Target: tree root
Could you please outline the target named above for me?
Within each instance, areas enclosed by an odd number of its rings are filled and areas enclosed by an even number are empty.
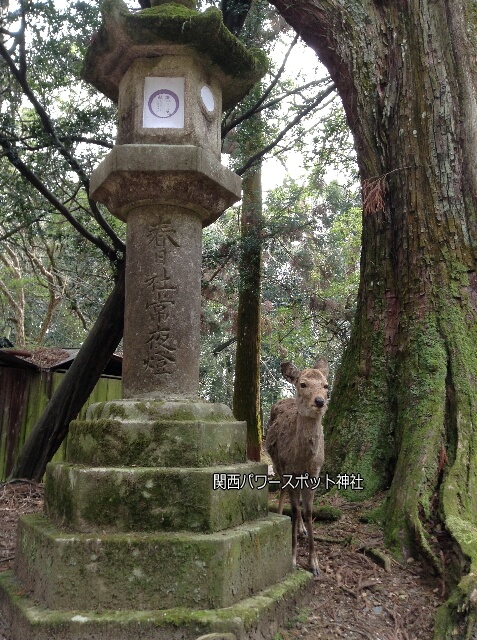
[[[446,526],[464,554],[470,559],[470,569],[453,590],[449,598],[439,609],[436,616],[434,635],[434,640],[474,640],[477,636],[477,529],[469,522],[462,520],[456,516],[452,515],[446,518]]]
[[[375,563],[384,568],[386,572],[391,572],[391,558],[381,551],[379,549],[365,546],[361,546],[356,550],[370,557]]]

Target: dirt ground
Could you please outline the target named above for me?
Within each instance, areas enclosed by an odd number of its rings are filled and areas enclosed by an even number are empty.
[[[372,549],[385,553],[381,531],[378,526],[363,522],[360,518],[376,506],[376,502],[347,503],[338,497],[324,499],[340,509],[343,515],[337,522],[315,522],[315,534],[322,576],[314,580],[311,603],[297,614],[273,640],[291,640],[297,638],[312,640],[416,640],[432,638],[432,620],[436,608],[443,600],[442,584],[416,562],[410,562],[403,566],[386,556],[386,568],[382,567],[383,559]],[[14,561],[16,523],[19,515],[41,511],[43,504],[43,486],[35,483],[17,482],[10,484],[0,484],[0,571],[11,569]],[[10,640],[9,630],[0,616],[0,640]],[[305,541],[300,550],[300,563],[304,565],[306,561]]]

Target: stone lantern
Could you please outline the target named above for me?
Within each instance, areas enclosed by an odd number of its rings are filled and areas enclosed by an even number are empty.
[[[292,571],[289,518],[268,513],[267,465],[246,461],[246,424],[235,420],[229,407],[198,400],[201,230],[241,197],[241,179],[220,164],[220,124],[223,110],[233,107],[266,71],[264,57],[247,50],[223,25],[221,12],[213,8],[199,14],[190,0],[172,3],[158,2],[152,7],[132,14],[121,0],[107,0],[102,5],[103,21],[88,50],[83,77],[117,103],[119,113],[117,144],[91,176],[91,196],[106,205],[111,213],[127,223],[126,294],[123,378],[123,400],[92,405],[85,419],[71,423],[66,462],[49,464],[45,481],[45,515],[25,517],[20,521],[15,575],[0,575],[0,603],[12,626],[12,640],[162,640],[238,640],[271,638],[311,578],[311,573]]]
[[[91,196],[106,205],[112,213],[128,223],[123,384],[123,397],[196,398],[198,393],[199,355],[201,228],[212,222],[229,206],[240,199],[241,182],[238,176],[220,164],[220,130],[223,107],[229,108],[245,95],[267,68],[264,58],[250,53],[225,28],[217,9],[200,14],[190,8],[192,2],[164,3],[132,15],[117,1],[108,0],[103,6],[104,22],[96,43],[90,47],[83,76],[118,104],[119,115],[117,145],[94,172],[91,179]]]

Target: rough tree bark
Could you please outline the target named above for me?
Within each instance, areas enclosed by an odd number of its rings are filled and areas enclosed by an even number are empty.
[[[107,363],[117,347],[123,335],[124,313],[125,273],[123,261],[118,266],[116,283],[111,293],[73,363],[47,405],[43,413],[28,437],[11,474],[11,478],[27,478],[40,481],[48,464],[68,433],[69,423],[76,417],[92,391]]]
[[[328,469],[362,474],[366,495],[390,487],[385,513],[387,543],[402,555],[421,554],[450,580],[451,597],[438,613],[434,638],[477,638],[477,324],[476,242],[477,238],[477,56],[477,9],[473,0],[271,0],[285,18],[318,54],[338,88],[355,141],[363,194],[363,243],[358,309],[349,347],[341,365],[326,420]],[[437,522],[443,523],[455,551],[442,555],[430,542],[430,533]]]
[[[261,327],[261,281],[262,247],[261,237],[262,197],[261,170],[259,165],[248,172],[243,179],[242,214],[241,223],[241,252],[239,264],[240,279],[237,324],[237,341],[233,404],[233,412],[236,418],[247,422],[247,455],[250,460],[260,461],[262,433],[260,397],[260,349]]]

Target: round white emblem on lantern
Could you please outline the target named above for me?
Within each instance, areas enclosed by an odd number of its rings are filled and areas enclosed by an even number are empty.
[[[152,115],[159,118],[171,118],[176,114],[179,108],[180,104],[179,98],[176,93],[167,89],[161,89],[154,92],[149,98],[147,107]]]
[[[203,85],[200,90],[200,95],[202,104],[205,110],[208,115],[212,115],[215,109],[215,100],[212,91],[209,86]]]
[[[184,128],[184,78],[150,77],[146,77],[144,85],[143,128]]]

